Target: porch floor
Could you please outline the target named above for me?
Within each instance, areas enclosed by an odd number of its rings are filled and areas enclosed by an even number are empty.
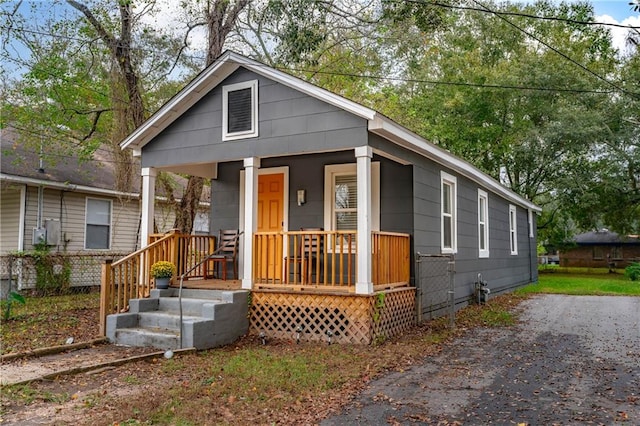
[[[345,295],[355,295],[355,286],[324,286],[302,285],[286,285],[274,284],[254,283],[253,290],[270,292],[293,293],[302,294],[306,293],[310,294]],[[198,277],[194,279],[188,279],[183,282],[183,288],[188,289],[232,290],[242,290],[242,280],[203,279]],[[377,293],[383,291],[394,289],[412,287],[407,283],[396,283],[391,285],[382,285],[374,286],[374,292]],[[171,284],[170,288],[179,288],[179,282]]]
[[[239,280],[206,279],[186,279],[183,283],[183,288],[190,289],[197,289],[220,290],[241,290],[241,281]],[[179,288],[179,280],[177,283],[174,283],[169,287],[174,288]]]

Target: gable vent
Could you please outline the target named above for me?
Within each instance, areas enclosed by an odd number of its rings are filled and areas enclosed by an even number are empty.
[[[251,131],[252,129],[252,90],[251,88],[239,89],[241,90],[230,91],[228,94],[228,119],[227,126],[228,133],[233,133]]]

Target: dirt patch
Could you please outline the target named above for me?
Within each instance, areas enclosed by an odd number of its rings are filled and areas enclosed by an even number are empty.
[[[500,329],[475,328],[446,346],[439,355],[425,359],[422,365],[412,367],[405,372],[394,372],[375,381],[341,414],[325,420],[322,425],[423,423],[434,424],[613,424],[617,422],[640,424],[640,320],[640,298],[618,297],[597,297],[545,295],[522,302],[522,320],[518,326]]]
[[[99,344],[85,348],[69,351],[62,351],[58,353],[36,357],[19,358],[3,362],[0,366],[0,382],[4,385],[10,385],[27,382],[61,374],[74,369],[81,370],[140,355],[158,351],[151,348],[141,348],[119,347],[107,344]]]

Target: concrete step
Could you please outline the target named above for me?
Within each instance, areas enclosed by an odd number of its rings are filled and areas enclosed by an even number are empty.
[[[206,299],[225,300],[228,296],[226,295],[235,291],[224,290],[190,289],[182,289],[182,298]],[[156,289],[151,291],[151,298],[166,297],[179,297],[179,288],[170,287],[172,288],[160,290]]]
[[[247,312],[248,306],[248,291],[198,290],[184,290],[182,301],[183,324],[182,347],[194,347],[198,349],[206,349],[231,343],[247,332],[249,324]],[[158,290],[153,289],[150,298],[130,300],[130,311],[107,316],[106,327],[106,335],[114,343],[133,346],[149,346],[165,350],[180,348],[179,332],[180,328],[180,302],[177,289]]]
[[[183,315],[198,316],[207,316],[206,312],[210,311],[212,309],[212,305],[218,305],[226,303],[218,299],[195,299],[183,297],[181,302]],[[160,311],[178,314],[180,310],[180,300],[176,297],[160,297],[158,304],[158,311]]]
[[[153,312],[144,312],[138,314],[138,326],[144,328],[154,328],[175,330],[179,330],[180,324],[180,319],[179,315],[161,311],[157,311]],[[183,315],[183,322],[190,322],[205,321],[207,320],[201,317]]]
[[[148,328],[135,327],[131,328],[124,328],[116,330],[115,343],[120,345],[140,347],[153,347],[161,350],[174,349],[178,349],[180,345],[179,339],[179,335],[177,331],[157,328]]]

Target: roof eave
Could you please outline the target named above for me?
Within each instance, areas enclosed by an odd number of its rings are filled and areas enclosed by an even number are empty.
[[[125,192],[102,188],[83,185],[74,184],[66,182],[56,182],[48,180],[39,179],[0,173],[0,181],[36,186],[40,186],[69,191],[88,193],[108,196],[121,197],[138,198],[140,194],[136,193]]]
[[[403,147],[419,154],[425,156],[442,165],[450,168],[473,181],[482,185],[488,189],[525,208],[533,211],[537,213],[541,213],[542,209],[530,201],[510,190],[499,183],[491,177],[478,169],[470,163],[431,143],[414,133],[384,116],[380,114],[376,114],[373,120],[369,120],[368,130],[373,133],[381,136]]]

